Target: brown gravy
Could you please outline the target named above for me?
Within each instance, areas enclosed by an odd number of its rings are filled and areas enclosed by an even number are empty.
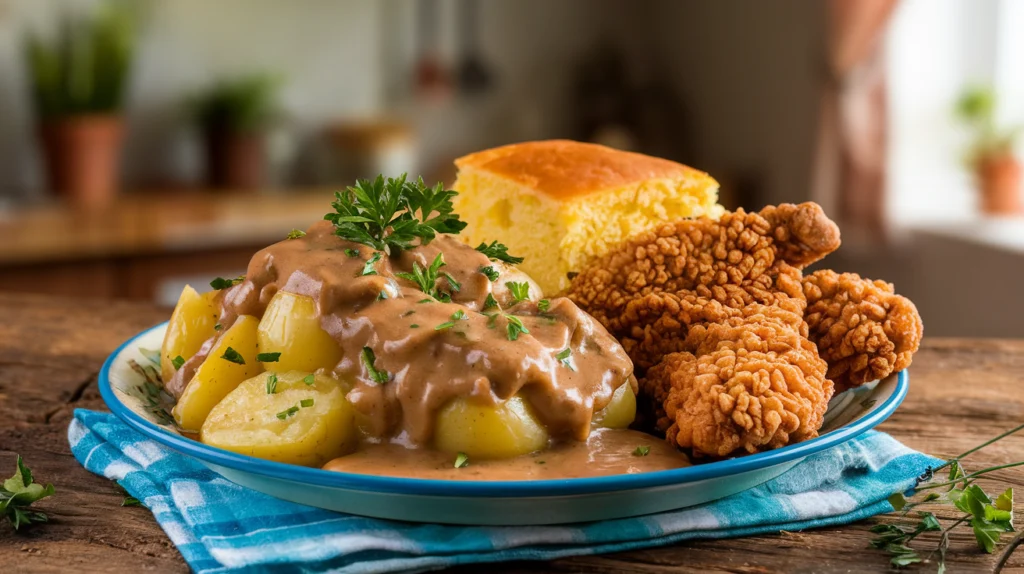
[[[650,472],[690,466],[687,457],[664,441],[647,434],[630,430],[599,429],[592,432],[586,441],[565,441],[545,451],[504,460],[469,460],[467,465],[455,469],[453,455],[423,448],[407,448],[395,443],[363,444],[357,452],[329,461],[322,469],[333,471],[382,476],[461,481],[510,481],[579,478]],[[632,454],[640,446],[650,447],[647,455],[639,456]]]
[[[339,379],[354,382],[347,398],[369,423],[368,434],[382,440],[400,436],[413,444],[429,444],[437,411],[456,397],[473,397],[496,405],[520,393],[555,439],[587,440],[593,413],[607,405],[617,387],[632,381],[632,365],[621,346],[601,325],[566,298],[553,298],[542,308],[539,287],[518,270],[494,261],[451,236],[440,235],[430,243],[389,256],[370,247],[336,237],[332,223],[324,221],[312,225],[304,237],[281,241],[254,254],[243,282],[220,292],[222,334],[242,315],[262,317],[272,297],[280,290],[310,297],[316,302],[321,327],[334,338],[344,353],[339,364],[324,367]],[[435,286],[451,297],[450,302],[430,298],[416,283],[397,274],[412,272],[414,263],[427,268],[440,252],[446,264]],[[216,342],[215,336],[177,371],[166,387],[177,398]],[[366,346],[376,355],[375,369],[386,371],[387,382],[376,382],[360,357]],[[529,299],[516,301],[506,282],[529,282]],[[527,330],[511,341],[507,325],[518,320]],[[494,282],[480,269],[492,267],[501,274]],[[486,304],[492,297],[500,307],[500,314]],[[556,356],[570,348],[572,356],[566,361]]]

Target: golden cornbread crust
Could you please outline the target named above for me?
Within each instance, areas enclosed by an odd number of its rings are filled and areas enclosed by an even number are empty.
[[[528,187],[558,200],[587,195],[651,180],[685,181],[696,188],[717,187],[717,182],[706,173],[672,161],[630,152],[626,152],[599,145],[568,140],[548,140],[512,144],[467,155],[456,160],[455,164],[460,170],[468,168],[485,171]]]

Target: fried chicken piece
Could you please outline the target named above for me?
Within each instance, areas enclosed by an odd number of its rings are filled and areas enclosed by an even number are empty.
[[[690,294],[737,308],[755,303],[776,304],[780,298],[803,299],[799,270],[834,250],[839,246],[839,230],[816,203],[768,206],[756,214],[741,210],[725,214],[717,221],[706,218],[679,220],[642,233],[596,261],[573,278],[567,296],[596,318],[617,337],[638,339],[644,324],[637,321],[637,314],[655,300],[629,304],[653,293],[673,293],[684,297]]]
[[[909,366],[923,336],[923,324],[915,306],[909,299],[895,294],[893,285],[883,281],[863,279],[857,274],[820,270],[803,278],[803,291],[807,301],[805,319],[809,326],[810,338],[817,346],[819,354],[828,364],[828,376],[840,391],[882,378]]]
[[[798,314],[780,307],[755,304],[744,308],[722,322],[695,325],[689,329],[683,352],[669,354],[646,374],[647,387],[653,398],[663,398],[666,418],[661,424],[669,423],[665,438],[679,447],[690,449],[695,456],[723,457],[742,452],[752,453],[816,437],[833,390],[832,382],[825,378],[827,366],[807,337],[806,324]]]

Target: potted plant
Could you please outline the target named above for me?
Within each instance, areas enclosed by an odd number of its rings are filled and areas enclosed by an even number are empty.
[[[1014,214],[1021,212],[1020,196],[1022,171],[1020,162],[1014,154],[1014,148],[1021,128],[998,129],[995,122],[996,97],[990,88],[971,88],[964,92],[957,103],[957,115],[974,131],[974,140],[967,152],[966,162],[976,177],[981,193],[981,208],[984,213],[997,215]]]
[[[98,205],[107,203],[116,195],[120,150],[123,134],[122,108],[124,89],[131,62],[134,44],[134,24],[128,12],[110,3],[87,16],[65,19],[56,37],[50,43],[35,34],[29,34],[25,43],[25,56],[30,74],[30,85],[44,154],[49,186],[59,195],[79,204]]]
[[[263,183],[266,169],[265,130],[277,114],[277,97],[279,82],[276,78],[265,74],[254,74],[234,79],[221,81],[203,93],[193,98],[191,104],[196,119],[202,131],[204,139],[208,184],[216,188],[249,189],[259,188]]]

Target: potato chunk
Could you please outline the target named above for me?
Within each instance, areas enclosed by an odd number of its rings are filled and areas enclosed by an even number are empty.
[[[241,315],[235,322],[221,337],[213,347],[207,358],[199,367],[172,411],[177,422],[185,430],[198,431],[212,409],[217,404],[243,381],[263,372],[263,367],[256,359],[257,351],[257,320],[253,316]]]
[[[190,359],[199,350],[203,343],[215,334],[215,327],[220,313],[215,301],[217,291],[200,294],[190,286],[186,285],[181,294],[172,315],[166,331],[161,349],[161,373],[164,382],[169,381],[176,369],[173,364],[175,358],[179,356],[186,360]]]
[[[345,390],[337,380],[323,375],[311,375],[306,372],[293,371],[282,373],[263,373],[242,383],[214,408],[203,425],[200,438],[204,443],[238,453],[279,462],[318,467],[330,460],[348,453],[355,448],[357,435],[353,421],[353,408],[345,397]],[[268,380],[272,375],[277,378],[273,394],[268,394]],[[311,385],[304,381],[304,377],[314,377]]]
[[[439,411],[434,436],[435,447],[440,450],[453,453],[463,452],[471,457],[486,458],[509,458],[543,449],[547,446],[549,437],[546,429],[535,417],[526,401],[519,396],[514,396],[503,404],[493,405],[470,398],[461,397],[452,401]]]
[[[634,421],[636,413],[636,397],[631,384],[627,380],[614,393],[610,402],[602,409],[594,413],[592,420],[592,425],[598,427],[621,429],[627,428]]]
[[[312,372],[321,368],[332,369],[342,359],[342,352],[339,346],[331,336],[321,328],[314,300],[307,296],[280,291],[271,300],[259,325],[258,334],[261,353],[281,353],[278,362],[264,364],[265,369],[285,372],[293,370]]]

